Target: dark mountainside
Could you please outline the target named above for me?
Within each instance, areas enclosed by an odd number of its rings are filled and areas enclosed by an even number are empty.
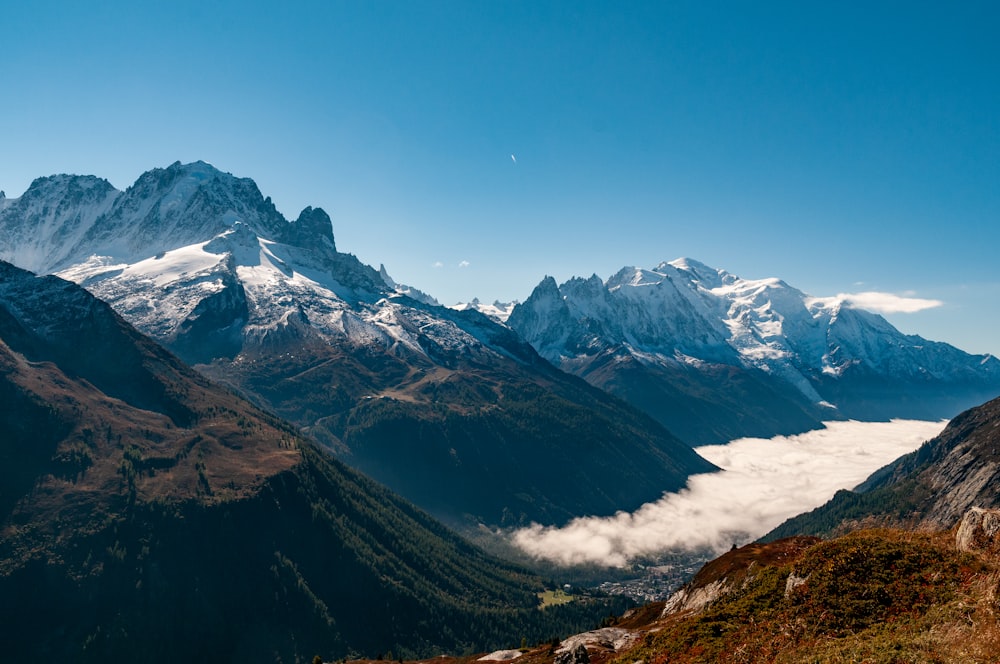
[[[164,662],[195,661],[304,662],[319,653],[328,658],[385,652],[416,656],[500,647],[515,633],[537,640],[589,626],[615,607],[605,601],[583,599],[560,610],[537,610],[541,580],[475,549],[405,501],[334,460],[298,436],[294,429],[212,384],[126,324],[111,309],[76,286],[53,277],[38,277],[0,262],[0,626],[4,661]]]
[[[441,307],[336,248],[330,219],[321,209],[307,208],[295,221],[286,221],[252,183],[199,162],[148,171],[123,193],[93,176],[57,176],[37,179],[26,193],[0,210],[0,255],[41,272],[55,271],[89,289],[139,329],[212,378],[243,393],[260,406],[302,427],[346,462],[453,525],[561,524],[576,516],[630,510],[684,485],[689,475],[715,469],[654,420],[579,379],[555,369],[514,333],[476,312],[458,312]]]
[[[526,525],[532,521],[561,524],[577,516],[635,509],[665,492],[682,488],[688,475],[716,469],[646,415],[578,379],[556,370],[513,334],[477,313],[434,309],[434,317],[460,320],[463,327],[481,326],[494,347],[505,347],[514,358],[436,349],[431,362],[419,357],[309,342],[296,345],[293,352],[277,354],[246,351],[235,361],[199,366],[206,375],[242,391],[290,421],[295,422],[339,454],[342,459],[453,525],[468,527],[483,523],[506,526]]]
[[[920,529],[939,529],[952,527],[970,507],[1000,508],[1000,398],[994,400],[964,412],[953,419],[939,436],[925,443],[917,450],[880,469],[853,491],[841,490],[826,504],[786,522],[767,535],[766,540],[793,534],[829,534],[867,525],[897,526]]]
[[[810,404],[799,394],[758,371],[730,365],[705,363],[696,368],[679,364],[671,366],[652,366],[641,362],[619,348],[609,348],[587,362],[578,374],[587,381],[634,406],[694,445],[722,444],[741,437],[770,438],[777,435],[793,435],[821,427],[824,420],[838,419],[837,414]]]

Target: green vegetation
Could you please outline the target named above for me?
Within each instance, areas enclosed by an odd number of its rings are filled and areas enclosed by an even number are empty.
[[[883,525],[894,525],[908,521],[928,497],[931,489],[915,479],[907,479],[897,483],[862,493],[845,490],[838,491],[833,498],[821,507],[788,520],[766,535],[764,539],[769,541],[797,534],[807,534],[823,536],[842,534],[852,526],[864,523]]]
[[[560,589],[548,590],[537,594],[541,604],[541,608],[544,609],[553,606],[557,606],[567,604],[572,602],[577,598]]]
[[[537,610],[543,583],[538,577],[491,557],[462,540],[405,501],[304,443],[301,465],[270,478],[253,498],[205,504],[199,500],[142,502],[141,497],[102,525],[96,522],[58,541],[9,538],[2,549],[9,562],[23,556],[0,575],[0,624],[4,624],[5,656],[16,662],[44,659],[90,662],[123,661],[309,661],[296,653],[322,653],[327,660],[391,651],[402,658],[428,657],[443,652],[462,654],[507,647],[514,635],[535,643],[595,627],[605,614],[624,611],[628,602],[615,598],[582,597],[574,602]],[[140,462],[133,451],[128,457],[133,468]]]
[[[959,661],[988,662],[1000,640],[995,604],[996,562],[955,551],[950,536],[875,529],[816,544],[786,563],[751,565],[744,580],[697,615],[678,615],[666,621],[660,631],[648,634],[644,642],[618,660],[622,664],[642,660],[650,664],[708,662],[932,662]]]
[[[443,519],[518,527],[532,522],[563,523],[580,514],[612,514],[618,509],[633,509],[671,489],[681,488],[690,469],[708,471],[711,466],[642,415],[606,397],[598,398],[587,387],[575,385],[581,391],[570,398],[521,379],[497,386],[490,402],[470,397],[466,407],[455,408],[455,402],[435,403],[389,399],[367,399],[345,414],[325,421],[327,429],[350,450],[350,463]],[[452,391],[473,391],[477,382],[465,378],[447,381]]]

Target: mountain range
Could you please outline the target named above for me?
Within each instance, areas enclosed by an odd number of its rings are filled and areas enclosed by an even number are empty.
[[[656,421],[604,392],[551,366],[514,332],[478,312],[451,310],[337,249],[330,218],[321,209],[307,208],[293,221],[285,220],[253,184],[199,162],[148,171],[123,193],[93,176],[55,176],[36,180],[22,197],[0,201],[0,256],[39,273],[54,273],[86,287],[139,329],[215,380],[232,386],[268,410],[292,421],[349,463],[450,523],[506,525],[560,523],[580,514],[608,514],[634,508],[684,484],[690,474],[715,469]]]
[[[414,656],[496,647],[512,634],[531,634],[536,640],[564,630],[588,626],[612,609],[613,603],[585,599],[559,610],[538,610],[542,579],[483,554],[406,501],[340,463],[297,433],[296,429],[212,383],[126,323],[105,304],[77,286],[55,277],[38,277],[0,261],[0,598],[0,628],[4,660],[309,662],[316,653],[337,656],[388,651]]]
[[[645,269],[627,266],[604,282],[598,276],[571,279],[559,286],[551,277],[544,278],[526,301],[515,306],[505,322],[554,365],[618,396],[652,416],[681,438],[694,444],[720,443],[742,436],[768,437],[816,428],[819,421],[840,419],[881,420],[894,418],[943,419],[1000,394],[1000,361],[990,355],[971,355],[949,345],[901,333],[879,315],[854,307],[842,299],[812,297],[776,278],[749,280],[686,258]]]
[[[59,175],[39,178],[18,198],[0,198],[0,258],[41,274],[56,274],[84,286],[142,331],[217,382],[227,384],[323,443],[342,459],[454,525],[562,523],[575,516],[629,510],[683,486],[689,474],[714,470],[690,446],[809,430],[830,419],[944,418],[1000,393],[1000,361],[899,332],[881,317],[833,298],[813,298],[777,279],[747,280],[687,258],[663,263],[652,269],[624,268],[608,280],[574,278],[561,285],[546,277],[523,304],[440,307],[435,299],[338,250],[329,215],[311,206],[287,221],[249,178],[236,178],[202,161],[148,171],[124,192],[95,176]]]
[[[689,259],[623,270],[609,279],[543,280],[523,304],[449,307],[338,250],[329,215],[311,206],[287,221],[252,183],[199,162],[148,171],[124,192],[93,176],[39,177],[20,198],[0,198],[0,594],[5,656],[14,659],[307,661],[316,653],[347,655],[393,650],[404,657],[479,650],[579,629],[620,604],[588,597],[540,612],[540,598],[552,584],[472,547],[413,503],[461,527],[565,522],[575,516],[629,510],[714,468],[689,445],[809,429],[836,418],[955,417],[941,435],[814,511],[791,520],[766,537],[836,534],[871,525],[936,530],[950,528],[969,507],[997,507],[999,398],[955,415],[1000,393],[1000,362],[897,331],[881,317],[834,298],[813,298],[777,279],[747,280]],[[753,545],[708,564],[686,591],[710,590],[725,570],[731,592],[693,621],[660,615],[629,658],[703,661],[742,643],[765,662],[804,645],[811,658],[891,619],[920,634],[995,573],[988,560],[974,569],[941,538],[880,531],[822,543],[808,537]],[[869,608],[874,581],[897,584],[902,594]],[[773,624],[799,625],[776,646]],[[880,631],[871,643],[891,651],[897,644]],[[554,641],[539,662],[556,657]],[[894,578],[898,559],[910,565]]]

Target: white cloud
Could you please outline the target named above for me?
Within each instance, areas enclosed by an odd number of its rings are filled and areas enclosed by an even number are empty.
[[[466,260],[462,260],[458,265],[458,267],[462,268],[469,267],[470,263]]]
[[[888,293],[873,291],[865,291],[865,292],[837,294],[837,299],[844,301],[851,307],[863,309],[878,313],[892,314],[897,313],[913,313],[942,306],[943,302],[939,300],[911,297],[909,293],[905,296]]]
[[[825,503],[838,489],[854,487],[883,465],[914,449],[940,432],[944,422],[896,421],[889,422],[831,422],[823,429],[795,436],[770,439],[741,439],[722,446],[698,447],[697,452],[725,470],[721,472],[694,476],[680,493],[670,493],[632,513],[621,512],[611,517],[582,517],[561,528],[534,525],[513,533],[513,542],[528,554],[564,565],[591,563],[622,567],[632,559],[664,552],[709,547],[722,553],[736,541],[746,541],[759,537],[789,518]]]
[[[437,261],[432,264],[432,267],[437,268],[442,268],[444,265],[444,263],[440,261]]]

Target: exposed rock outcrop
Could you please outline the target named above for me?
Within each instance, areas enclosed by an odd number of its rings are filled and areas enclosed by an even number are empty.
[[[733,550],[706,564],[689,583],[684,586],[668,599],[660,616],[664,617],[685,612],[697,613],[729,592],[745,587],[760,572],[761,568],[785,565],[799,557],[807,549],[821,540],[815,537],[792,537],[765,544],[753,543]],[[788,593],[800,584],[801,580],[793,574],[785,585]]]
[[[985,551],[1000,553],[1000,510],[984,509],[977,507],[972,507],[964,516],[959,526],[956,536],[956,545],[959,551]]]
[[[587,647],[610,652],[620,652],[630,647],[641,638],[641,634],[634,630],[615,627],[607,627],[575,635],[565,639],[557,650],[557,654],[570,655],[576,656],[580,648],[586,649]],[[580,664],[578,660],[574,659],[573,664]]]
[[[729,590],[725,579],[719,579],[704,586],[697,587],[691,586],[682,587],[668,599],[663,611],[664,616],[685,611],[698,612]]]
[[[554,664],[590,664],[590,658],[584,643],[579,642],[574,649],[558,652],[554,660]]]

